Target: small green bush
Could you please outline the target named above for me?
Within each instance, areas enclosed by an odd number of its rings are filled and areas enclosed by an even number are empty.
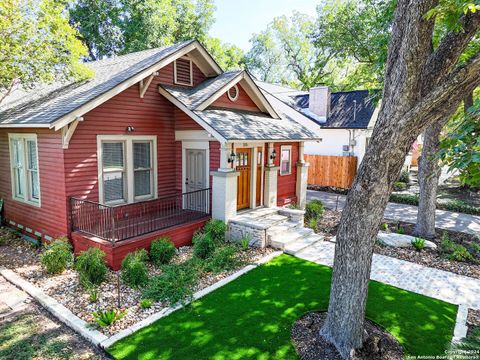
[[[126,315],[126,311],[122,311],[114,309],[111,309],[103,311],[101,310],[92,314],[96,323],[101,327],[106,327],[111,325],[122,318]]]
[[[176,249],[170,238],[166,237],[162,237],[158,239],[153,241],[152,240],[150,251],[150,257],[152,261],[155,265],[161,265],[168,264],[172,259],[175,254]]]
[[[391,202],[404,204],[418,206],[419,200],[417,195],[409,194],[396,194],[394,193],[390,195],[390,197],[389,201]]]
[[[398,181],[394,183],[393,187],[395,191],[403,191],[407,189],[407,184],[403,182]]]
[[[410,175],[408,170],[402,170],[400,173],[399,177],[397,181],[400,182],[408,184],[410,181]]]
[[[454,356],[450,356],[452,360],[458,360],[468,358],[468,354],[478,354],[480,347],[480,327],[474,327],[470,334],[464,338],[459,341],[453,342],[450,348],[450,353]],[[475,356],[472,357],[475,358]]]
[[[405,229],[400,226],[397,226],[394,231],[398,234],[403,234],[401,235],[405,234]]]
[[[121,276],[123,282],[128,286],[132,288],[139,288],[147,284],[148,280],[148,270],[146,264],[148,257],[146,250],[142,249],[134,252],[129,253],[123,260],[121,266],[122,271]]]
[[[98,298],[98,289],[96,287],[92,287],[88,290],[89,300],[92,304],[93,303],[97,302]]]
[[[291,203],[286,206],[286,208],[294,210],[299,210],[300,208],[298,204],[294,202]]]
[[[319,219],[317,218],[310,218],[307,223],[307,227],[315,231],[317,230],[318,224]]]
[[[444,202],[437,203],[437,208],[439,209],[456,212],[464,213],[474,215],[480,215],[480,207],[476,206],[469,205],[460,200],[456,199],[458,200],[451,200]]]
[[[140,300],[139,305],[141,309],[146,309],[151,308],[153,304],[153,300],[146,298]]]
[[[216,247],[216,244],[212,237],[209,233],[203,233],[199,232],[195,233],[192,241],[193,243],[193,252],[194,256],[201,259],[205,259],[209,257],[214,251]]]
[[[475,243],[471,243],[470,246],[470,252],[476,255],[480,255],[480,244]]]
[[[66,237],[61,237],[48,244],[45,245],[45,250],[41,256],[41,263],[45,268],[48,273],[53,274],[57,274],[61,273],[72,263],[73,259],[72,247]]]
[[[209,272],[218,273],[231,270],[235,268],[241,264],[241,262],[236,255],[237,251],[236,247],[232,245],[225,246],[216,248],[211,257],[206,260],[203,267],[205,271]]]
[[[250,240],[248,237],[245,237],[241,239],[240,242],[242,250],[246,251],[249,248]]]
[[[382,227],[385,231],[388,230],[389,226],[388,223],[384,223],[383,222]]]
[[[86,251],[81,252],[77,257],[76,261],[75,268],[79,273],[81,283],[84,287],[88,288],[94,285],[99,285],[105,280],[107,272],[107,267],[104,261],[104,257],[107,255],[100,249],[95,247],[91,247]]]
[[[315,219],[319,219],[323,214],[324,210],[324,206],[322,202],[319,200],[315,199],[310,201],[306,204],[305,213],[305,218],[308,220],[313,218]]]
[[[163,273],[150,279],[148,286],[143,291],[142,298],[152,299],[154,301],[165,301],[172,305],[179,303],[185,303],[192,299],[193,293],[198,280],[198,267],[195,262],[185,262],[187,263],[167,265],[163,268]]]
[[[425,248],[425,239],[420,238],[416,238],[410,242],[412,243],[412,244],[415,249],[420,252],[421,251]]]
[[[208,221],[204,227],[204,233],[206,233],[210,234],[211,238],[218,244],[224,243],[225,241],[225,235],[227,230],[227,226],[224,221],[212,219]]]
[[[454,244],[450,239],[449,241],[448,237],[443,239],[442,240],[440,244],[440,251],[445,254],[451,254],[455,250],[456,244]]]
[[[453,252],[449,255],[449,259],[454,261],[463,262],[470,262],[474,260],[474,259],[472,255],[464,246],[460,245],[455,245]]]

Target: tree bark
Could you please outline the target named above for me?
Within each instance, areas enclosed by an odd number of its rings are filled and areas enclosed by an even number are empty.
[[[435,219],[436,201],[439,177],[441,172],[441,167],[436,155],[440,149],[440,134],[446,121],[441,121],[431,125],[424,131],[424,140],[422,149],[422,153],[419,160],[418,175],[418,181],[420,190],[419,195],[419,200],[417,220],[414,230],[414,234],[422,238],[430,239],[435,237]]]
[[[328,316],[319,334],[335,345],[342,357],[347,358],[358,348],[362,346],[364,333],[363,326],[374,243],[393,184],[398,177],[406,155],[418,134],[428,126],[445,118],[450,108],[458,106],[462,99],[462,92],[473,90],[480,82],[480,56],[474,57],[466,66],[453,71],[449,60],[442,70],[439,64],[434,70],[437,75],[432,77],[431,68],[425,67],[433,53],[432,44],[433,20],[426,20],[423,15],[438,3],[434,0],[415,1],[411,0],[398,0],[386,68],[385,82],[380,113],[372,135],[368,150],[361,164],[347,199],[338,229]],[[426,86],[425,79],[439,78],[442,77],[442,82],[433,82],[433,86]]]

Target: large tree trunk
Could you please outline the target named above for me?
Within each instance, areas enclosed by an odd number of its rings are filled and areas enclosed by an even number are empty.
[[[441,167],[438,159],[436,156],[440,148],[440,134],[446,121],[441,121],[431,125],[425,130],[422,151],[419,161],[418,174],[418,182],[420,187],[417,220],[414,231],[414,235],[424,238],[430,239],[435,237],[435,219],[436,201],[439,177],[441,172]]]
[[[398,177],[406,155],[419,133],[428,126],[443,119],[451,107],[456,107],[462,99],[462,92],[472,90],[480,83],[480,56],[476,56],[465,68],[451,71],[467,41],[457,41],[465,37],[471,38],[479,26],[476,22],[473,33],[466,31],[460,35],[452,34],[448,44],[438,46],[443,55],[437,59],[438,52],[432,53],[433,20],[425,20],[424,14],[436,4],[436,0],[398,0],[388,56],[382,104],[369,146],[347,198],[338,231],[328,315],[320,335],[335,345],[342,357],[347,358],[358,348],[362,347],[364,331],[363,326],[374,243],[393,184]],[[434,81],[442,76],[442,83]],[[436,85],[429,88],[426,83]]]

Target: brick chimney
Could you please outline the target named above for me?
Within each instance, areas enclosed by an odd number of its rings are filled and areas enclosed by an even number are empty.
[[[317,116],[317,117],[325,122],[328,116],[330,111],[331,101],[331,94],[330,90],[328,86],[320,86],[309,89],[309,111]]]

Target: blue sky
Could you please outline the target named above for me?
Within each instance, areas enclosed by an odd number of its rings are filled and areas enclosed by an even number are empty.
[[[235,44],[246,51],[250,48],[249,41],[253,33],[257,33],[265,29],[268,23],[272,21],[274,17],[291,14],[293,10],[314,16],[316,7],[319,1],[311,0],[215,0],[216,9],[215,16],[216,20],[209,34],[220,39],[224,42]]]

